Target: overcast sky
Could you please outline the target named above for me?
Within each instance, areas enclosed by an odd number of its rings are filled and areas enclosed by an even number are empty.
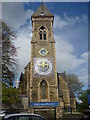
[[[84,84],[86,89],[88,85],[88,3],[86,2],[82,3],[69,3],[67,2],[63,3],[58,3],[48,2],[50,3],[44,2],[45,6],[53,13],[54,17],[54,23],[53,27],[54,31],[54,36],[56,43],[56,56],[57,68],[57,72],[63,72],[65,69],[66,73],[74,73],[78,75],[81,82],[82,81]],[[17,38],[15,41],[16,48],[17,46],[18,48],[19,46],[17,59],[18,63],[18,67],[16,79],[18,79],[20,75],[20,73],[24,71],[25,66],[27,65],[30,60],[31,48],[30,43],[32,35],[32,29],[31,16],[34,11],[39,7],[41,3],[31,2],[26,2],[28,3],[22,2],[4,2],[2,8],[2,17],[4,22],[8,25],[15,31]]]

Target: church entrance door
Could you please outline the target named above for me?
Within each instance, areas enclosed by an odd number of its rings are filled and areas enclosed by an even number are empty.
[[[34,108],[34,112],[35,114],[39,114],[39,115],[43,116],[49,120],[56,120],[56,108],[49,107],[51,108]]]

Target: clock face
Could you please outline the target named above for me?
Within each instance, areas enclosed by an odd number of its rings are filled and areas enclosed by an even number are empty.
[[[41,48],[43,49],[39,50],[39,54],[44,57],[45,56],[46,56],[48,52],[45,48]]]
[[[40,74],[41,75],[46,75],[50,73],[52,69],[52,65],[50,61],[46,59],[40,59],[42,60],[38,60],[35,65],[35,68],[36,72]]]

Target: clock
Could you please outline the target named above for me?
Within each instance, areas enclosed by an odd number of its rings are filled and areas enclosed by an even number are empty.
[[[39,54],[44,57],[45,56],[47,55],[48,51],[44,48],[43,48],[39,50]]]
[[[50,73],[52,69],[52,65],[50,61],[46,59],[41,59],[37,61],[35,65],[35,70],[38,74],[42,75],[46,75]]]

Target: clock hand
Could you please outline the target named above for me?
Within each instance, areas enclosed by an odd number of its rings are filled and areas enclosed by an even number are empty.
[[[46,66],[48,66],[48,64],[46,64],[43,60],[41,64],[38,65],[41,66],[44,68]]]

